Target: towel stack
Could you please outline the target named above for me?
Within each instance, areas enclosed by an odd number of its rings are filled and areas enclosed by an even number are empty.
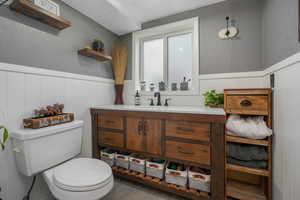
[[[246,144],[234,143],[229,143],[228,148],[227,159],[228,163],[252,168],[265,169],[267,168],[268,155],[267,150],[265,147]]]

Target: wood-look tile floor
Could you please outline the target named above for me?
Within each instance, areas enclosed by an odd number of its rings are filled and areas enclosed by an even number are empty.
[[[112,190],[109,194],[102,199],[103,200],[184,200],[183,198],[166,193],[158,191],[154,189],[130,182],[116,178],[115,179],[114,187]]]

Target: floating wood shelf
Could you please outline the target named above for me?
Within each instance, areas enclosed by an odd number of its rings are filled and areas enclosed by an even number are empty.
[[[33,18],[57,29],[61,30],[71,26],[71,22],[44,9],[27,0],[15,0],[9,5],[10,9],[23,14],[25,15]]]
[[[108,55],[106,55],[103,53],[96,51],[95,51],[91,49],[90,49],[85,48],[80,50],[79,49],[78,54],[85,56],[90,57],[102,62],[105,61],[111,61],[112,59],[112,57]]]
[[[232,180],[228,180],[227,183],[227,196],[241,200],[266,200],[267,198],[264,193],[263,188],[262,186],[258,185],[256,185],[248,184],[237,181]]]
[[[241,143],[248,144],[263,146],[268,146],[269,144],[268,140],[260,140],[250,139],[239,137],[238,137],[227,135],[226,138],[227,142]]]
[[[269,175],[269,171],[262,169],[258,169],[252,168],[241,166],[229,164],[226,164],[226,168],[230,170],[242,172],[252,174],[268,177]]]
[[[166,183],[165,181],[161,180],[159,182],[155,181],[152,180],[152,178],[143,174],[124,169],[117,167],[112,167],[114,175],[121,178],[144,185],[152,187],[159,190],[177,195],[182,197],[186,199],[197,200],[211,200],[210,195],[206,192],[200,192],[195,190],[191,190],[185,187],[178,186],[171,184]]]

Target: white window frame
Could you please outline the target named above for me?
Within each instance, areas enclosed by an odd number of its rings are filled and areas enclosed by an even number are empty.
[[[133,62],[132,77],[134,85],[133,92],[140,88],[140,78],[142,75],[142,59],[143,55],[142,50],[142,46],[143,42],[149,40],[153,39],[164,38],[165,43],[164,48],[165,56],[167,53],[167,49],[168,47],[166,38],[177,35],[180,35],[188,33],[192,33],[193,41],[193,64],[192,81],[191,88],[187,91],[171,91],[170,89],[166,91],[161,91],[162,95],[174,96],[199,95],[199,41],[199,17],[189,19],[176,22],[147,29],[139,31],[133,33],[133,39],[132,43],[133,48],[132,52],[133,58]],[[166,79],[168,73],[166,68],[168,60],[167,55],[164,59],[164,75]],[[154,92],[142,91],[142,95],[153,95]]]

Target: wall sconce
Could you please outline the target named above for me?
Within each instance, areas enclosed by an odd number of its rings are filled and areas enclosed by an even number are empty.
[[[226,18],[227,25],[226,28],[222,29],[219,33],[219,38],[223,40],[230,40],[236,38],[238,36],[239,32],[238,28],[235,27],[231,21],[231,25],[229,25],[229,21],[230,19],[228,15]]]

